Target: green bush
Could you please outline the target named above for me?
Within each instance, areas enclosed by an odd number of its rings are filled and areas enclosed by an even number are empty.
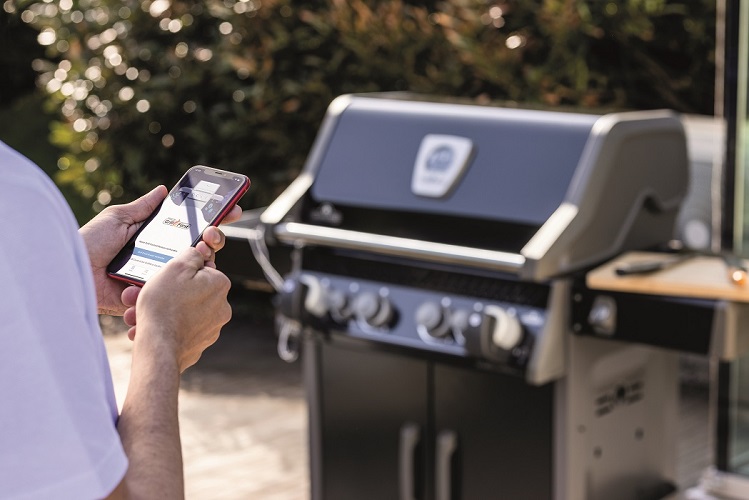
[[[352,92],[404,90],[421,93],[471,98],[479,102],[499,101],[546,106],[572,106],[586,108],[645,108],[668,107],[685,112],[712,113],[714,72],[713,59],[715,14],[713,0],[638,0],[573,2],[568,0],[496,1],[319,0],[300,2],[288,0],[57,0],[45,2],[6,1],[4,6],[37,28],[48,59],[33,62],[50,107],[61,111],[51,139],[65,151],[59,162],[58,182],[73,186],[98,209],[111,202],[129,199],[159,182],[171,182],[190,165],[203,163],[248,174],[254,182],[244,206],[262,206],[274,198],[300,170],[328,104],[337,95]]]

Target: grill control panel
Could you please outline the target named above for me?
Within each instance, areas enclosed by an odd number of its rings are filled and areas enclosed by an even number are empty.
[[[305,285],[304,314],[314,316],[317,324],[332,332],[358,338],[447,354],[486,360],[522,370],[527,363],[537,337],[541,334],[546,321],[546,310],[540,307],[490,300],[383,283],[317,273],[303,273],[298,281]]]

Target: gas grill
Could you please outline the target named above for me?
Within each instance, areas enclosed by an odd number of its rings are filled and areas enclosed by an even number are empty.
[[[439,101],[411,95],[345,95],[333,101],[302,173],[260,217],[269,244],[292,248],[292,268],[277,299],[283,351],[290,352],[295,341],[301,342],[309,402],[312,499],[551,499],[560,500],[660,498],[674,489],[675,354],[655,348],[575,334],[570,317],[580,278],[589,269],[628,250],[663,247],[673,236],[676,217],[687,188],[688,164],[684,132],[679,118],[666,110],[598,115],[508,108]],[[586,326],[606,328],[605,308],[590,305]]]

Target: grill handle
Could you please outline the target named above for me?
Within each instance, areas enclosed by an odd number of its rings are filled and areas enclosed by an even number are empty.
[[[416,451],[420,441],[421,435],[420,426],[414,423],[409,422],[404,424],[401,428],[400,434],[399,451],[399,500],[417,500],[416,495],[416,473],[415,469]]]
[[[442,430],[437,437],[437,443],[435,469],[435,500],[451,500],[452,496],[452,458],[458,447],[458,441],[457,432],[450,430]]]
[[[303,244],[317,245],[364,251],[386,255],[391,255],[448,264],[455,264],[519,274],[522,270],[525,263],[525,257],[519,254],[454,245],[340,229],[292,222],[278,224],[274,228],[274,233],[277,239],[285,243],[294,245]]]

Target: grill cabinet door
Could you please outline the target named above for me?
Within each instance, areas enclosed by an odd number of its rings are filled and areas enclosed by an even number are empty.
[[[542,387],[529,386],[520,378],[439,364],[434,367],[434,403],[435,429],[438,444],[436,451],[437,474],[436,483],[444,488],[449,487],[452,491],[436,491],[436,500],[489,500],[523,499],[552,500],[553,416],[553,396],[552,383]],[[449,441],[444,441],[444,435],[454,438],[452,453]],[[447,463],[446,467],[439,467],[440,462]],[[442,451],[439,444],[442,436]],[[447,473],[449,477],[438,477]]]
[[[322,441],[320,455],[322,459],[321,488],[323,500],[396,500],[402,498],[403,481],[412,483],[404,485],[413,492],[413,500],[426,499],[426,472],[428,365],[425,361],[387,353],[340,348],[323,343],[320,352],[320,390]],[[402,479],[404,466],[411,477]]]

